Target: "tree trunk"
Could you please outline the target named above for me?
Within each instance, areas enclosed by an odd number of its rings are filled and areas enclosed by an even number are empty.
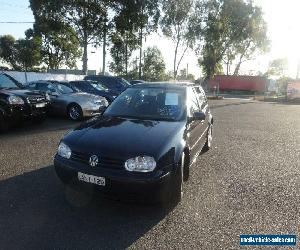
[[[234,73],[234,75],[238,75],[240,69],[241,63],[241,62],[240,60],[236,67]]]
[[[175,52],[174,59],[174,69],[173,73],[174,75],[174,80],[176,80],[177,76],[177,72],[176,68],[177,64],[176,66],[177,58],[178,49],[179,43],[179,39],[176,44]]]
[[[140,50],[139,65],[139,79],[143,78],[142,77],[142,54],[143,38],[143,28],[141,25],[140,30]]]
[[[25,65],[25,80],[26,86],[28,83],[27,71],[27,67]]]
[[[87,74],[88,68],[87,61],[88,63],[87,47],[88,47],[87,36],[85,33],[83,44],[83,57],[82,59],[83,63],[82,70],[85,75]]]
[[[128,69],[128,47],[127,36],[126,34],[125,47],[125,73],[127,77]]]
[[[181,62],[188,48],[188,46],[187,46],[182,54],[180,59],[179,60],[177,64],[176,71],[176,75],[177,77],[177,73]]]
[[[106,59],[106,41],[107,29],[106,20],[105,23],[103,38],[103,61],[102,70],[102,74],[105,75]]]

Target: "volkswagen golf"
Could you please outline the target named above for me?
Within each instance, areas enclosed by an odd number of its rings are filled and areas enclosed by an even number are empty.
[[[75,188],[80,188],[87,185],[100,191],[107,195],[117,197],[121,199],[163,201],[180,201],[183,193],[183,182],[188,180],[191,167],[195,162],[200,153],[210,149],[212,142],[213,120],[204,91],[201,86],[185,83],[145,83],[130,87],[114,100],[101,116],[95,117],[83,123],[78,127],[63,137],[59,144],[57,153],[54,160],[54,165],[58,176],[65,184]]]

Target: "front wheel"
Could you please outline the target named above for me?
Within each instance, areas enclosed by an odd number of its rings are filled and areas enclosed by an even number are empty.
[[[80,106],[76,104],[73,104],[69,106],[68,111],[68,115],[69,119],[73,120],[74,121],[78,121],[82,120],[83,116],[83,114],[82,110]]]
[[[0,112],[0,132],[4,132],[8,130],[9,127],[7,121],[5,121],[4,117]]]
[[[213,135],[213,126],[211,123],[208,129],[207,135],[207,139],[205,144],[202,150],[202,152],[206,152],[210,149],[212,145]]]

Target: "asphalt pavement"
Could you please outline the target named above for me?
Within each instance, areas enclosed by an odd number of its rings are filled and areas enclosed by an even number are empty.
[[[239,234],[296,234],[299,240],[300,184],[300,105],[271,103],[235,99],[210,101],[215,122],[213,149],[199,157],[191,172],[190,180],[184,185],[184,196],[182,202],[174,208],[114,201],[89,194],[84,196],[65,189],[56,177],[52,164],[59,140],[69,130],[77,124],[65,120],[51,118],[41,126],[26,124],[25,126],[0,135],[0,249],[188,249],[239,249]]]

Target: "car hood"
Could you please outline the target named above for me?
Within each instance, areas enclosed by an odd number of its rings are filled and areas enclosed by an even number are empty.
[[[99,96],[97,96],[93,94],[82,92],[77,92],[69,94],[69,96],[75,98],[79,98],[83,100],[99,100]]]
[[[35,91],[24,89],[8,89],[6,90],[1,90],[1,92],[6,94],[9,95],[15,95],[26,98],[26,97],[33,96],[43,96],[39,91]]]
[[[90,154],[88,155],[95,154],[99,156],[111,157],[119,159],[126,159],[140,155],[147,155],[155,157],[157,159],[163,146],[164,149],[167,143],[172,140],[184,125],[184,122],[153,121],[143,120],[127,119],[112,117],[101,117],[87,122],[66,136],[63,140],[66,144],[70,146],[73,151]]]

